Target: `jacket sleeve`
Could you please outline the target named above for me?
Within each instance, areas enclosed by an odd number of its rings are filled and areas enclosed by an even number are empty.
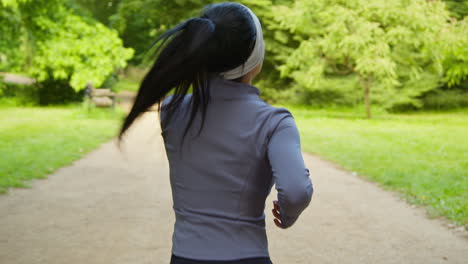
[[[273,179],[277,190],[282,224],[284,228],[288,228],[294,224],[302,212],[309,204],[311,200],[313,192],[313,187],[312,182],[309,176],[309,171],[305,166],[301,150],[299,133],[292,115],[282,119],[272,134],[267,147],[267,153],[272,170]]]

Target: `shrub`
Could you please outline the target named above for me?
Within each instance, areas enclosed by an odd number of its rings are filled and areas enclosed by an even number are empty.
[[[453,89],[455,90],[439,90],[432,93],[428,94],[422,99],[423,105],[423,109],[430,110],[448,110],[468,107],[468,90]]]

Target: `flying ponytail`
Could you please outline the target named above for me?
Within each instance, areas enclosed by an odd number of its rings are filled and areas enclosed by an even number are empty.
[[[161,109],[161,101],[173,90],[173,95],[168,103],[164,105],[166,115],[163,122],[169,123],[174,113],[181,104],[188,91],[192,87],[190,118],[184,133],[184,139],[199,110],[202,115],[202,122],[199,133],[203,127],[204,120],[209,101],[209,79],[228,70],[233,69],[246,62],[254,47],[256,36],[255,24],[247,8],[239,4],[233,3],[223,3],[207,6],[202,17],[189,19],[164,33],[155,41],[157,58],[154,64],[143,80],[133,105],[120,130],[119,141],[134,122],[134,121],[156,103]]]
[[[210,50],[200,48],[213,38],[215,28],[215,24],[210,20],[206,18],[192,18],[180,24],[174,28],[164,33],[155,43],[157,46],[156,52],[160,51],[158,58],[142,82],[140,88],[130,112],[124,121],[120,132],[119,139],[121,139],[128,128],[132,125],[134,121],[156,103],[160,104],[162,99],[174,88],[174,96],[167,106],[168,112],[167,120],[171,120],[171,115],[183,99],[184,96],[192,86],[193,90],[193,99],[191,115],[191,123],[196,113],[195,109],[199,107],[201,102],[203,107],[202,111],[205,112],[208,98],[206,94],[208,83],[208,75],[206,61],[211,55],[206,52]]]

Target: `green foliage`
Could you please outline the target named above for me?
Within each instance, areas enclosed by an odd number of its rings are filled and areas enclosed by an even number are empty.
[[[442,62],[445,53],[435,44],[441,41],[441,33],[451,25],[447,23],[448,14],[440,2],[417,0],[410,1],[396,0],[348,1],[326,0],[311,1],[299,0],[292,7],[278,6],[273,8],[277,15],[276,19],[282,28],[289,30],[299,42],[299,47],[290,54],[280,68],[284,76],[290,76],[304,89],[315,91],[319,90],[326,91],[328,87],[322,82],[341,76],[356,76],[362,84],[355,88],[362,89],[369,88],[374,102],[388,108],[402,104],[420,105],[419,96],[438,87],[443,73]]]
[[[0,1],[0,47],[0,71],[5,71],[9,69],[19,70],[21,63],[24,59],[23,53],[21,49],[22,45],[22,39],[17,36],[22,36],[24,32],[23,28],[19,26],[20,24],[20,18],[19,14],[16,9],[12,7],[12,3]]]
[[[0,98],[10,99],[14,105],[20,106],[30,105],[34,105],[38,104],[38,96],[39,92],[37,86],[30,86],[15,84],[8,84],[0,82]]]
[[[188,17],[196,14],[206,1],[192,1],[154,0],[121,0],[116,14],[110,17],[110,25],[114,28],[118,30],[126,46],[134,47],[136,54],[133,62],[141,63],[146,53],[158,35],[164,31],[169,27],[175,25]]]
[[[70,85],[77,91],[84,88],[88,81],[99,87],[105,80],[108,75],[113,72],[118,67],[126,67],[126,62],[133,54],[133,50],[122,48],[122,43],[116,32],[110,30],[100,23],[94,25],[90,25],[77,16],[67,13],[62,22],[55,32],[45,40],[38,44],[37,55],[34,60],[35,66],[32,72],[40,81],[44,81],[48,79],[61,80],[69,80]],[[50,28],[58,25],[50,20],[44,23]]]
[[[456,86],[466,78],[468,69],[466,61],[467,37],[466,21],[449,22],[449,14],[441,1],[409,0],[373,0],[369,1],[307,0],[245,0],[240,2],[252,7],[263,23],[267,52],[263,75],[257,85],[261,86],[266,99],[273,101],[285,100],[316,105],[355,104],[368,98],[369,103],[389,109],[418,108],[423,106],[420,97],[445,85]],[[116,14],[110,19],[112,24],[120,33],[126,44],[136,48],[135,64],[142,62],[148,49],[158,34],[189,17],[195,16],[204,5],[219,1],[188,0],[184,1],[150,0],[121,0]],[[456,3],[458,11],[464,3]],[[454,4],[446,3],[453,10]]]
[[[444,69],[445,67],[445,81],[450,86],[458,85],[467,78],[468,74],[468,16],[464,20],[458,21],[453,21],[452,26],[447,28],[442,34],[443,40],[439,44],[445,52]]]
[[[100,88],[103,88],[110,89],[113,91],[115,91],[115,86],[119,81],[119,76],[117,73],[113,73],[109,75],[108,75],[104,82],[102,84]]]
[[[86,16],[91,16],[93,17],[105,25],[109,25],[109,18],[117,12],[117,9],[121,0],[108,0],[104,1],[100,0],[71,0],[70,5],[79,12],[84,14]]]
[[[468,74],[468,37],[467,18],[463,19],[466,2],[457,1],[395,0],[315,0],[243,0],[238,2],[249,5],[260,18],[264,27],[267,54],[263,72],[256,84],[262,88],[264,98],[273,102],[288,101],[319,106],[332,105],[353,105],[365,101],[373,105],[391,110],[423,108],[425,95],[449,86],[461,90]],[[125,66],[132,52],[122,47],[122,43],[114,30],[118,32],[125,46],[131,47],[136,51],[131,63],[147,65],[152,62],[145,60],[149,48],[158,35],[186,18],[197,16],[204,5],[223,1],[215,0],[111,0],[107,1],[89,0],[1,0],[0,21],[8,27],[0,26],[0,32],[4,38],[0,39],[0,70],[9,71],[29,70],[42,81],[50,79],[75,89],[80,90],[89,81],[109,87],[114,86],[116,69]],[[447,6],[456,18],[450,17]],[[95,19],[114,29],[110,30]]]
[[[444,110],[450,110],[464,108],[468,108],[468,90],[456,89],[451,89],[449,90],[437,90],[427,94],[422,98],[423,104],[423,108],[429,110],[435,110],[439,111]]]
[[[41,83],[39,84],[38,91],[38,96],[37,100],[39,105],[64,104],[73,102],[77,102],[81,101],[84,97],[84,88],[78,91],[74,89],[65,81],[61,80],[50,79],[46,79]]]
[[[444,0],[448,9],[451,13],[451,17],[452,16],[460,20],[461,20],[468,15],[468,1],[464,0]]]
[[[357,91],[360,85],[359,80],[355,75],[348,75],[346,76],[329,76],[320,80],[318,85],[319,89],[309,88],[311,89],[302,89],[300,85],[295,86],[301,100],[297,103],[304,104],[308,104],[312,106],[326,106],[337,105],[350,106],[355,105],[362,101],[362,94]]]
[[[144,61],[145,56],[151,45],[162,32],[190,17],[198,16],[203,7],[209,4],[226,1],[214,0],[176,0],[121,0],[119,3],[117,13],[110,17],[110,26],[118,30],[126,46],[132,47],[136,50],[136,54],[132,62],[139,64]],[[272,15],[270,7],[272,1],[266,0],[244,0],[240,1],[236,1],[247,5],[251,7],[261,16],[268,14]]]
[[[17,15],[18,19],[10,21],[6,26],[1,25],[1,29],[21,28],[23,33],[12,37],[14,41],[24,40],[31,51],[23,63],[28,66],[26,70],[41,82],[61,82],[65,90],[69,85],[76,91],[83,89],[88,81],[99,87],[111,73],[118,69],[126,66],[126,61],[132,57],[134,50],[124,48],[117,32],[109,29],[102,24],[97,22],[90,18],[76,15],[65,0],[37,0],[33,1],[23,0],[1,0],[4,5]],[[11,48],[12,44],[9,44],[11,52],[18,53],[18,49]]]

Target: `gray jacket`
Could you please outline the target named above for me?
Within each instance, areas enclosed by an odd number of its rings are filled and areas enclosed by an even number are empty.
[[[200,260],[233,260],[245,258],[269,256],[265,225],[265,200],[274,184],[277,190],[283,225],[289,228],[309,204],[313,191],[308,169],[305,167],[301,151],[299,134],[292,115],[285,109],[272,107],[259,98],[260,91],[253,86],[220,78],[216,78],[210,81],[210,103],[207,110],[206,119],[200,135],[196,137],[201,122],[198,114],[182,145],[181,139],[189,117],[186,111],[190,108],[191,95],[186,96],[182,106],[174,115],[167,127],[161,127],[170,166],[170,177],[176,221],[174,229],[172,254],[182,257]],[[163,104],[161,112],[161,121],[166,117],[165,107],[170,97]]]

